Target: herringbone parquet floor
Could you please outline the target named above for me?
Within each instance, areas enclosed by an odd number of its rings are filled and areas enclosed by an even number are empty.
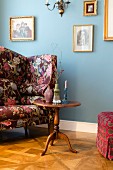
[[[68,149],[67,144],[62,140],[55,140],[54,145],[55,146],[49,146],[49,147],[45,156],[40,156],[40,153],[43,151],[47,137],[48,134],[47,129],[43,128],[35,127],[34,128],[30,128],[30,134],[31,138],[25,139],[23,129],[17,129],[5,131],[3,133],[3,139],[1,143],[0,144],[0,170],[113,170],[113,161],[110,161],[101,156],[97,150],[95,143],[96,138],[96,134],[85,133],[79,132],[64,131],[68,136],[72,145],[72,147],[78,151],[78,153],[71,153]]]

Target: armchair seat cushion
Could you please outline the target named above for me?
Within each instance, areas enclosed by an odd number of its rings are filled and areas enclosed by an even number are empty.
[[[37,116],[40,118],[41,116],[45,116],[43,115],[48,116],[46,115],[45,114],[46,112],[44,113],[42,110],[40,113],[40,108],[35,105],[15,105],[13,106],[0,106],[0,121],[2,121],[8,119],[13,119],[11,118],[15,119],[30,118]]]
[[[48,112],[44,111],[35,105],[17,105],[13,106],[0,106],[0,124],[4,126],[5,128],[9,128],[9,126],[12,127],[17,127],[23,125],[27,120],[28,125],[34,125],[38,124],[37,125],[45,123],[49,123],[48,122],[49,117]]]

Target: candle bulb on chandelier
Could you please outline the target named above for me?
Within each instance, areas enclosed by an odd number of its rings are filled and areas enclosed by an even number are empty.
[[[46,0],[46,4],[50,3],[48,2],[50,1]]]

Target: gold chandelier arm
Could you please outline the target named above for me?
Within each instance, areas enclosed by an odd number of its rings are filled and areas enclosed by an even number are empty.
[[[52,9],[49,8],[49,4],[50,5],[48,2],[47,4],[44,4],[47,6],[48,10],[52,11],[53,10],[54,10],[56,3],[54,4]]]

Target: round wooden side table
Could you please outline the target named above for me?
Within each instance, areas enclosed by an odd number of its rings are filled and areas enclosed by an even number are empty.
[[[55,139],[62,139],[66,141],[68,145],[70,151],[74,153],[77,153],[77,151],[73,149],[72,149],[69,139],[66,134],[63,133],[59,131],[59,121],[60,123],[59,116],[59,112],[60,108],[69,108],[76,107],[82,105],[79,102],[75,101],[68,101],[68,103],[64,104],[55,104],[51,103],[41,102],[35,101],[37,102],[32,103],[38,106],[50,108],[53,108],[55,110],[54,121],[54,131],[49,135],[47,139],[45,148],[43,152],[42,151],[41,156],[45,155],[46,152],[48,148],[49,142],[52,146]]]

